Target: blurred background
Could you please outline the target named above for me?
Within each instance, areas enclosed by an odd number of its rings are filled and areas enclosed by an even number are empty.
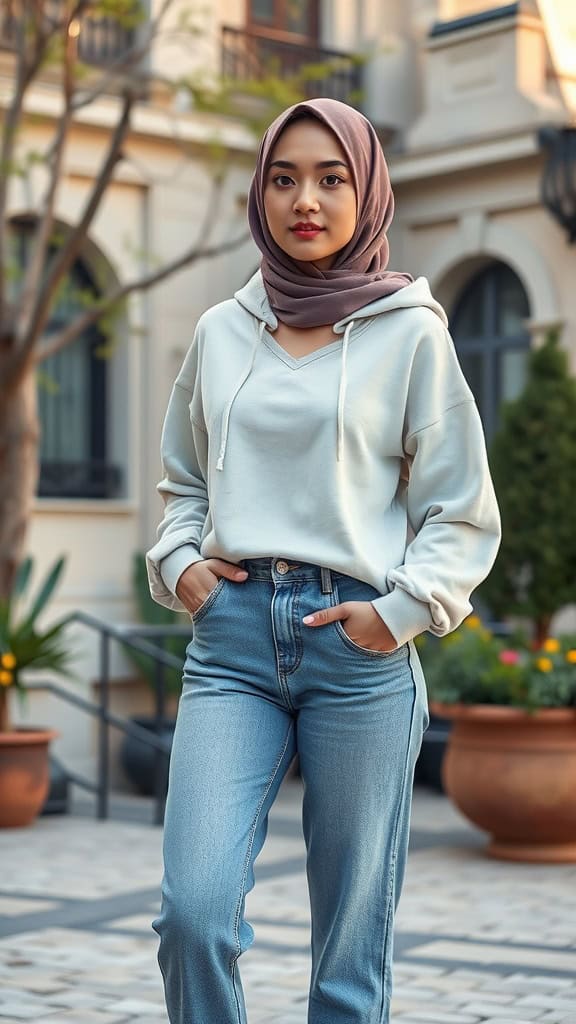
[[[0,17],[0,114],[3,119],[1,205],[3,269],[0,291],[0,376],[4,378],[0,419],[0,583],[3,596],[29,584],[15,573],[24,554],[31,556],[38,586],[60,555],[66,559],[55,588],[37,608],[42,623],[80,612],[111,626],[163,623],[162,611],[148,603],[141,555],[153,542],[162,507],[154,488],[160,476],[159,437],[168,395],[201,313],[242,286],[258,266],[260,256],[246,232],[246,197],[260,133],[280,109],[304,96],[330,96],[359,107],[375,124],[389,164],[396,201],[389,267],[425,276],[447,311],[459,358],[477,400],[489,443],[501,425],[503,403],[516,399],[525,388],[529,355],[555,330],[573,371],[576,366],[575,250],[576,226],[576,7],[572,0],[355,0],[214,0],[209,5],[155,0],[84,3],[50,0],[34,5],[3,0]],[[159,670],[90,623],[75,621],[65,632],[74,678],[57,683],[78,698],[100,703],[103,677],[110,680],[104,700],[124,718],[153,714],[156,700],[164,716],[175,712],[180,677],[174,663],[163,671],[169,686],[165,703],[155,690]],[[13,724],[58,729],[50,749],[67,770],[94,782],[104,747],[108,742],[107,781],[118,793],[138,791],[123,762],[120,730],[101,731],[97,717],[43,689],[30,690],[24,706],[9,679],[13,666],[5,643],[4,681]],[[552,624],[558,629],[575,630],[574,607],[564,600]],[[164,644],[177,657],[185,644],[182,636]]]

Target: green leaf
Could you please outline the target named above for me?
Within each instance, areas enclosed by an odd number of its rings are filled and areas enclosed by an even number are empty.
[[[34,624],[39,614],[43,611],[51,596],[64,568],[65,561],[65,557],[60,557],[49,572],[34,601],[27,615],[22,624],[22,628],[29,628]]]

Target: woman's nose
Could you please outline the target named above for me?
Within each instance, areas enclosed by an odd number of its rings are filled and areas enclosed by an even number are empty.
[[[318,210],[319,204],[313,189],[308,186],[303,186],[297,195],[295,199],[293,207],[295,211],[300,212],[307,210]]]

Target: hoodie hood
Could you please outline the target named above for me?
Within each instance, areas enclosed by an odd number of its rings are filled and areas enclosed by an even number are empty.
[[[334,326],[335,333],[344,333],[347,323],[367,318],[396,309],[414,307],[427,307],[435,313],[447,328],[448,319],[442,306],[431,294],[428,282],[425,277],[419,277],[411,283],[391,294],[380,298],[356,310],[339,321]],[[270,306],[262,277],[261,271],[257,270],[245,285],[234,293],[234,297],[246,310],[274,331],[278,325],[278,321]]]
[[[391,294],[380,298],[356,310],[333,325],[334,332],[343,335],[340,381],[338,399],[337,426],[337,461],[341,461],[343,456],[344,424],[344,406],[347,380],[346,369],[348,346],[351,333],[356,322],[398,309],[414,307],[426,307],[436,314],[444,326],[448,327],[448,319],[442,306],[433,298],[426,277],[419,277],[411,283]],[[235,398],[252,371],[258,348],[266,328],[274,331],[278,325],[278,320],[271,308],[261,273],[259,268],[245,285],[234,293],[234,299],[249,313],[254,317],[254,338],[251,353],[246,367],[240,377],[226,406],[223,418],[220,445],[216,468],[222,472],[226,450],[230,414]]]

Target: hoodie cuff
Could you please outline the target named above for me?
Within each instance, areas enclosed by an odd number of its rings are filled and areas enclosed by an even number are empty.
[[[429,628],[432,623],[429,606],[427,603],[420,601],[401,588],[396,586],[391,592],[371,602],[378,613],[396,640],[398,647],[404,644],[420,633]]]
[[[159,562],[159,570],[163,580],[169,590],[176,596],[176,587],[180,577],[185,570],[191,565],[204,559],[193,545],[186,544],[179,547]]]

